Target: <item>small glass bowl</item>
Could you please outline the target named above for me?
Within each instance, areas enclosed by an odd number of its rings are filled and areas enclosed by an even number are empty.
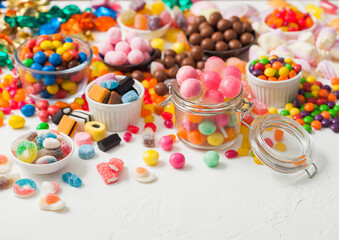
[[[23,88],[28,96],[37,101],[43,99],[48,99],[52,103],[61,100],[65,101],[73,99],[76,96],[83,94],[89,77],[89,66],[92,60],[92,50],[88,44],[80,39],[72,36],[62,35],[65,38],[72,38],[79,46],[79,52],[85,52],[87,55],[87,60],[81,64],[73,68],[60,71],[51,72],[36,70],[30,68],[22,64],[22,63],[19,59],[20,54],[24,47],[26,47],[27,41],[26,41],[17,48],[14,55],[15,63],[19,78]],[[53,85],[53,92],[59,88],[57,94],[52,94],[48,92],[48,87],[44,82],[44,78],[55,78],[57,83]]]

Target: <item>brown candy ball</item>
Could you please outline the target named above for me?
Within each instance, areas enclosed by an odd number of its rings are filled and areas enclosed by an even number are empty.
[[[201,32],[203,28],[207,27],[211,27],[209,23],[205,22],[204,22],[200,24],[199,27],[199,31]]]
[[[187,57],[188,57],[187,53],[183,52],[178,54],[177,54],[175,58],[177,64],[180,65],[181,65],[182,60],[186,58]]]
[[[162,54],[160,49],[155,48],[154,51],[155,59],[160,59]]]
[[[195,63],[193,59],[189,57],[187,57],[183,59],[181,63],[181,67],[182,66],[190,65],[189,66],[195,67]]]
[[[67,68],[61,65],[57,66],[55,68],[56,71],[62,71],[67,69]]]
[[[166,49],[164,52],[164,57],[169,56],[174,58],[176,56],[176,52],[174,50],[170,49]]]
[[[213,12],[209,17],[209,18],[208,22],[211,26],[216,27],[219,20],[222,19],[222,15],[218,12]]]
[[[245,22],[243,22],[242,26],[243,24],[243,32],[252,32],[253,30],[251,23]]]
[[[159,63],[164,64],[164,61],[161,59],[155,59],[155,61]]]
[[[196,63],[198,69],[203,70],[205,66],[205,61],[198,61],[197,64]]]
[[[154,88],[155,93],[160,96],[163,96],[167,94],[169,89],[168,88],[165,83],[159,82],[161,83],[157,83],[157,84]]]
[[[70,68],[68,69],[73,68],[79,65],[81,63],[77,62],[79,61],[73,60],[68,63],[68,68]]]
[[[203,41],[202,39],[201,46],[204,50],[214,50],[215,44],[210,38],[205,38]]]
[[[228,20],[226,19],[222,19],[218,21],[217,25],[217,29],[222,32],[224,32],[226,30],[231,28],[232,27],[232,23]]]
[[[167,73],[169,78],[175,78],[177,73],[179,69],[178,67],[173,67],[169,69]]]
[[[236,16],[232,16],[229,20],[233,23],[235,22],[239,22],[240,20],[240,18]]]
[[[190,54],[191,58],[195,61],[198,61],[202,59],[204,55],[203,48],[200,46],[195,46],[191,48]]]
[[[228,42],[232,40],[237,38],[237,36],[236,32],[232,29],[229,29],[225,31],[223,35],[225,40]]]
[[[202,28],[200,32],[201,37],[204,38],[210,38],[214,32],[214,30],[211,26],[207,26],[207,27]]]
[[[244,33],[240,36],[240,40],[243,45],[247,45],[253,42],[254,41],[254,37],[253,34],[246,32]]]
[[[241,35],[243,32],[243,26],[242,22],[234,22],[232,25],[233,28],[235,32],[239,35]]]
[[[207,21],[205,17],[203,16],[197,16],[196,18],[195,16],[194,23],[200,25],[202,23]]]
[[[165,68],[170,68],[176,65],[176,62],[174,58],[175,57],[167,56],[165,57],[164,58],[164,62]]]
[[[224,39],[223,34],[220,32],[215,32],[211,37],[212,41],[216,42],[221,41],[225,40]]]
[[[202,38],[200,34],[198,33],[192,33],[194,34],[190,35],[189,40],[190,43],[194,45],[200,45],[200,44],[202,40]]]
[[[224,51],[228,49],[228,44],[226,42],[222,41],[218,41],[215,46],[215,50],[218,51]]]
[[[153,74],[153,77],[157,79],[158,82],[162,82],[166,80],[167,79],[167,75],[165,71],[161,69],[156,70]]]
[[[236,39],[231,40],[228,44],[229,48],[232,49],[237,49],[242,47],[242,45],[240,41]]]
[[[198,33],[199,31],[198,24],[192,24],[188,25],[185,32],[186,32],[186,35],[190,35],[194,33]]]
[[[139,81],[143,81],[144,80],[144,76],[143,72],[139,70],[136,70],[132,72],[131,77]]]

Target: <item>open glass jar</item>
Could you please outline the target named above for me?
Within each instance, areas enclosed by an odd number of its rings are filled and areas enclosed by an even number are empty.
[[[175,119],[178,138],[187,145],[194,148],[206,150],[216,150],[230,147],[238,138],[240,134],[240,128],[241,122],[249,127],[249,139],[253,153],[255,154],[260,161],[275,170],[284,173],[295,173],[304,169],[311,178],[316,173],[317,169],[314,163],[315,155],[312,139],[306,130],[297,122],[285,116],[270,114],[257,117],[251,114],[253,103],[243,98],[243,90],[234,98],[229,101],[215,105],[206,105],[194,103],[186,100],[180,96],[179,91],[180,88],[175,81],[170,87],[170,94],[167,100],[161,104],[165,105],[172,99],[175,109]],[[249,125],[242,120],[248,113],[254,117],[254,121]],[[282,136],[279,139],[275,136],[277,129]],[[266,141],[268,137],[271,141]]]

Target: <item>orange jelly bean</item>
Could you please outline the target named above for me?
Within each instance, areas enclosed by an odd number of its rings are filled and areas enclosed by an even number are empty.
[[[68,103],[62,101],[58,101],[54,104],[60,109],[70,106],[68,104]]]
[[[154,109],[155,114],[160,115],[161,115],[164,110],[164,108],[162,106],[156,105],[155,104]]]
[[[179,128],[178,126],[177,134],[178,138],[180,138],[184,140],[187,140],[187,132],[184,128],[180,126]]]
[[[70,104],[70,108],[73,110],[81,110],[82,108],[82,106],[78,103],[74,102]]]
[[[225,138],[225,141],[229,141],[233,140],[236,136],[236,129],[234,128],[226,128],[225,130],[227,134],[227,138]]]
[[[200,123],[203,119],[204,117],[202,116],[188,113],[185,115],[187,119],[191,122],[196,123]]]
[[[276,131],[275,129],[274,137],[276,141],[281,141],[283,138],[284,132],[281,130],[277,129]]]
[[[152,113],[149,109],[142,109],[141,112],[141,117],[145,118],[146,117],[149,115],[153,114]]]

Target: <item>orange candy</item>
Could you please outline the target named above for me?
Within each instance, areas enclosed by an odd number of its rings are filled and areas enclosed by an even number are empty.
[[[0,99],[0,107],[9,107],[10,105],[8,100]]]
[[[276,141],[281,141],[283,138],[284,132],[282,130],[276,129],[278,130],[275,130],[274,136]]]
[[[269,63],[265,65],[264,68],[267,69],[268,68],[272,68],[272,65]]]
[[[188,120],[193,123],[199,123],[205,118],[202,116],[188,113],[185,114],[187,115],[185,115]]]
[[[268,81],[276,81],[279,80],[275,77],[268,77]]]
[[[294,121],[296,121],[301,125],[303,126],[305,124],[303,120],[304,119],[297,119]]]
[[[164,108],[162,106],[156,105],[155,104],[154,109],[155,114],[160,115],[161,115],[164,110]]]
[[[169,134],[169,135],[173,140],[174,143],[176,140],[176,135],[172,134]]]
[[[311,124],[312,127],[317,130],[321,129],[322,125],[320,121],[316,120],[314,121],[312,121]]]
[[[314,23],[311,17],[308,17],[305,21],[306,25],[308,28],[312,27]]]
[[[4,122],[4,119],[0,117],[0,127],[3,126]]]
[[[226,66],[234,66],[238,68],[241,72],[241,73],[245,75],[246,73],[246,68],[247,62],[241,60],[241,59],[234,57],[230,57],[232,58],[228,58],[225,63]]]
[[[154,88],[157,84],[157,79],[153,78],[149,81],[149,89]]]
[[[329,119],[331,116],[329,112],[328,111],[324,111],[320,113],[322,114],[320,115],[322,115],[324,119]]]
[[[327,98],[329,93],[328,92],[326,89],[320,89],[318,92],[318,96],[320,97]]]
[[[34,46],[33,49],[33,53],[35,53],[39,51],[43,51],[42,50],[40,46]]]
[[[179,128],[178,126],[177,134],[178,138],[180,138],[184,140],[187,140],[187,132],[184,128],[180,126]]]
[[[26,96],[23,94],[16,93],[14,97],[14,100],[18,102],[23,101],[25,100]]]
[[[289,78],[292,78],[296,76],[297,75],[295,71],[296,70],[291,70],[289,73]]]
[[[62,35],[58,34],[53,34],[52,37],[52,41],[59,41],[63,39]]]
[[[289,78],[286,76],[281,76],[278,78],[278,82],[279,81],[287,80]]]
[[[94,54],[96,55],[99,54],[99,52],[98,47],[94,46],[92,46],[93,55]]]
[[[302,95],[297,95],[296,97],[299,99],[302,104],[306,103],[305,102],[305,97]]]
[[[82,106],[78,103],[74,102],[70,104],[70,108],[73,110],[81,110],[82,108]]]
[[[236,136],[237,135],[236,133],[236,129],[234,128],[226,128],[225,130],[226,132],[228,137],[224,139],[226,140],[224,141],[229,141],[233,140]]]
[[[146,19],[145,15],[141,14],[137,14],[134,19],[135,24],[135,28],[139,30],[147,30],[147,17]]]
[[[71,61],[73,57],[71,53],[67,51],[68,52],[63,53],[62,58],[63,60],[67,62]]]
[[[96,30],[100,31],[105,32],[110,28],[116,25],[118,23],[111,17],[106,16],[102,16],[97,18],[94,20],[94,26]]]
[[[334,78],[331,80],[331,84],[334,85],[338,85],[339,83],[339,78]]]
[[[309,112],[312,112],[315,108],[314,104],[312,103],[306,103],[304,107],[304,111],[305,110]]]
[[[282,66],[282,63],[278,61],[276,61],[272,64],[272,68],[273,68],[279,71],[279,70]]]
[[[259,76],[258,77],[258,78],[263,80],[267,80],[267,77],[265,75],[261,75]]]
[[[152,114],[152,112],[148,109],[142,109],[141,112],[141,117],[145,118],[146,117]]]
[[[47,50],[45,51],[44,52],[47,58],[55,52],[51,50]]]
[[[330,101],[336,102],[337,98],[335,94],[331,93],[329,93],[327,97],[327,100]]]
[[[22,60],[26,59],[25,58],[25,56],[26,54],[31,52],[30,48],[26,47],[23,47],[20,53],[19,59]]]
[[[189,142],[195,145],[200,145],[204,143],[206,141],[207,137],[199,132],[199,130],[193,130],[195,131],[188,132],[187,138]]]
[[[70,106],[68,104],[68,103],[62,101],[58,101],[54,104],[60,109]]]

